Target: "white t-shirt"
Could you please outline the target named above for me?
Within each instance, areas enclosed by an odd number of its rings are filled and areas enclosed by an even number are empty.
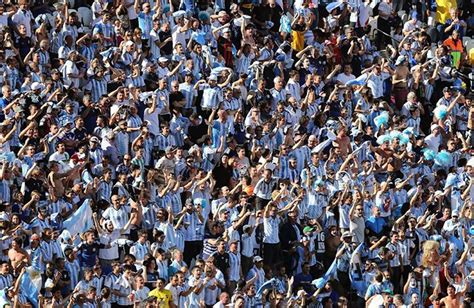
[[[150,113],[150,108],[146,108],[144,114],[144,121],[148,121],[149,123],[148,128],[150,132],[151,133],[157,137],[160,133],[159,115],[161,111],[161,108],[155,108],[154,112]]]
[[[439,146],[441,143],[441,135],[436,136],[432,134],[431,134],[426,137],[425,138],[424,140],[427,145],[428,148],[436,152],[438,152],[439,148]]]
[[[137,18],[138,18],[138,16],[135,9],[135,6],[133,5],[135,1],[133,0],[126,0],[125,2],[125,6],[132,5],[127,8],[127,15],[128,13],[129,20],[133,20]]]

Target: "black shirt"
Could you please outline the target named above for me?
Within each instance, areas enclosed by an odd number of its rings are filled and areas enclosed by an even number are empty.
[[[165,45],[160,48],[161,53],[164,55],[171,55],[173,50],[173,46],[172,39],[165,44]],[[160,31],[158,34],[159,40],[160,42],[164,42],[167,38],[171,37],[171,31],[163,32],[165,31]]]
[[[203,137],[202,136],[206,135],[208,131],[208,127],[204,121],[200,121],[202,122],[198,125],[192,125],[188,127],[188,134],[189,140],[196,144],[199,139]]]
[[[225,252],[222,254],[217,251],[212,255],[214,258],[214,264],[224,275],[225,279],[229,279],[228,278],[227,272],[230,267],[230,258],[228,253],[226,252]]]

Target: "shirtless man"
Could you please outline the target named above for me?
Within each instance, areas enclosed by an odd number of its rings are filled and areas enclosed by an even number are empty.
[[[462,301],[461,303],[461,298],[464,294],[468,288],[469,284],[467,282],[464,287],[461,291],[456,293],[455,287],[453,285],[449,285],[447,288],[447,296],[442,298],[440,302],[441,306],[442,305],[444,304],[446,308],[454,308],[461,307]]]
[[[21,248],[22,246],[22,239],[18,237],[17,237],[13,239],[12,243],[12,247],[8,252],[8,256],[11,263],[13,269],[15,269],[23,262],[30,264],[30,259],[28,254],[25,250]]]
[[[392,91],[394,95],[396,105],[400,110],[403,105],[406,101],[408,90],[407,86],[409,82],[407,81],[409,72],[410,72],[407,65],[407,59],[405,56],[401,56],[397,59],[396,66],[392,79],[392,87],[393,87]]]
[[[346,127],[343,126],[339,128],[336,138],[333,143],[333,147],[341,149],[340,150],[340,152],[343,157],[345,157],[349,154],[350,150],[350,139],[346,134]]]

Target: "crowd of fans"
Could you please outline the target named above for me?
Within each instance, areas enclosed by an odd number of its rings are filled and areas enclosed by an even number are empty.
[[[474,55],[472,1],[466,0],[294,0],[193,1],[101,0],[88,1],[4,0],[0,5],[0,289],[0,307],[197,307],[443,307],[471,307],[474,293],[474,107],[472,89]]]

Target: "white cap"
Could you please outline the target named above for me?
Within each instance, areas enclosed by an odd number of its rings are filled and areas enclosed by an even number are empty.
[[[42,90],[44,87],[41,83],[37,82],[33,82],[31,86],[31,90],[35,91],[36,90]]]

